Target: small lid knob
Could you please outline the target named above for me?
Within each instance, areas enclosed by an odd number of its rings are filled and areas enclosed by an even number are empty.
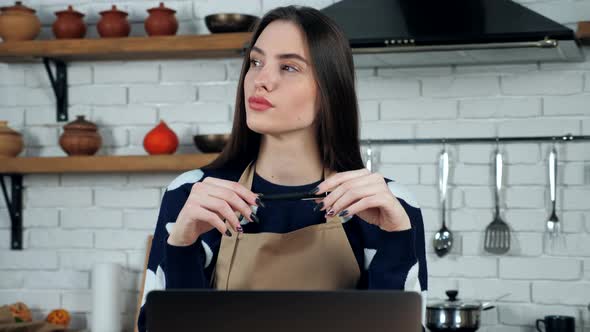
[[[457,301],[458,290],[447,290],[446,293],[449,299],[449,301]]]

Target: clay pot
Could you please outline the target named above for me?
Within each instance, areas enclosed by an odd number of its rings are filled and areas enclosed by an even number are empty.
[[[64,125],[64,131],[59,140],[59,143],[63,150],[69,155],[93,155],[98,151],[101,146],[102,140],[100,135],[97,131],[97,126],[93,123],[85,120],[85,116],[79,115],[76,120]]]
[[[16,131],[7,126],[7,121],[0,121],[0,157],[16,157],[23,149],[23,142],[22,135]]]
[[[160,2],[159,7],[152,8],[147,10],[149,14],[148,18],[145,20],[144,25],[146,31],[149,36],[168,35],[175,35],[178,29],[178,22],[175,16],[176,11],[165,7],[164,3]]]
[[[168,127],[164,121],[160,121],[160,123],[154,128],[148,132],[144,138],[143,145],[145,150],[150,154],[173,154],[176,150],[179,144],[178,136]]]
[[[39,35],[41,28],[41,22],[35,14],[35,10],[32,9],[23,5],[21,1],[16,1],[14,6],[0,8],[0,37],[5,41],[16,41],[33,40]]]
[[[97,24],[97,28],[99,35],[103,38],[108,38],[127,37],[131,30],[130,24],[127,19],[128,13],[117,9],[116,5],[112,5],[112,9],[110,10],[100,12],[101,18]]]
[[[56,21],[52,24],[52,30],[54,34],[57,39],[75,39],[82,38],[85,36],[87,29],[83,19],[85,15],[77,11],[73,10],[73,6],[69,5],[67,10],[60,11],[54,12],[57,17]]]

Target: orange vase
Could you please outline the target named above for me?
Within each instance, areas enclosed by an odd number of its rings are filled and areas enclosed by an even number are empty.
[[[168,127],[164,121],[160,121],[160,123],[154,128],[148,132],[144,138],[143,145],[146,151],[150,154],[173,154],[176,150],[179,144],[178,136]]]

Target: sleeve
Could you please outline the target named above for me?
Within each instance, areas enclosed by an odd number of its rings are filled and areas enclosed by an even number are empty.
[[[394,289],[419,292],[422,297],[422,322],[425,323],[425,312],[428,286],[424,228],[421,210],[412,195],[400,185],[392,181],[387,184],[392,192],[398,199],[408,215],[411,223],[412,229],[396,232],[386,232],[373,225],[365,225],[372,228],[370,245],[365,248],[365,260],[367,284],[368,289]]]
[[[167,242],[169,231],[186,201],[190,192],[190,185],[182,186],[172,189],[170,185],[163,196],[156,227],[148,260],[142,301],[137,323],[139,331],[146,331],[146,313],[144,307],[148,293],[153,290],[157,290],[177,288],[204,288],[209,287],[209,281],[212,271],[211,262],[212,253],[207,244],[200,237],[194,244],[184,247],[171,246]]]

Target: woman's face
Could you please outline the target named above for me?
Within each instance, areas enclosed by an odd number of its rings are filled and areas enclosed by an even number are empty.
[[[309,129],[313,123],[317,112],[317,89],[307,45],[303,34],[295,24],[284,20],[276,20],[269,24],[262,32],[254,45],[250,54],[250,67],[244,78],[244,89],[247,124],[250,129],[261,134],[279,135]]]

